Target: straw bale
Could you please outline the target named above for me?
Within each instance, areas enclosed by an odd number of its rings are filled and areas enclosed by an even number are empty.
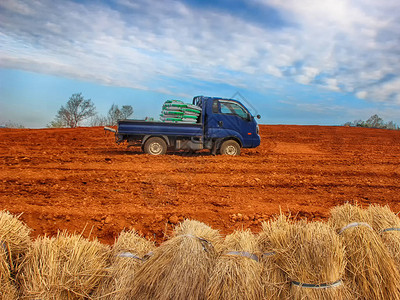
[[[40,237],[36,239],[27,255],[22,267],[19,277],[22,287],[24,299],[40,299],[44,300],[51,299],[67,300],[84,299],[88,296],[98,284],[105,273],[105,269],[108,264],[108,259],[110,252],[109,248],[96,240],[90,241],[84,238],[80,235],[70,235],[66,233],[60,233],[55,237],[51,238],[45,237]]]
[[[219,233],[203,223],[191,220],[186,220],[177,226],[174,232],[173,237],[155,249],[152,255],[141,265],[136,274],[136,279],[132,294],[132,299],[152,299],[165,300],[169,299],[180,300],[199,300],[204,299],[209,274],[215,262],[217,255],[213,245],[221,245],[222,243]]]
[[[347,264],[346,267],[346,278],[348,286],[352,289],[356,296],[362,299],[372,299],[376,300],[390,299],[395,300],[400,299],[400,275],[393,260],[379,235],[368,224],[368,213],[357,205],[345,204],[344,205],[333,208],[331,212],[330,223],[339,234],[346,249]],[[361,223],[356,226],[355,222]]]
[[[33,243],[26,256],[25,260],[22,265],[22,269],[18,276],[20,283],[23,297],[26,299],[54,299],[50,296],[54,293],[54,297],[58,297],[58,292],[55,288],[57,285],[58,275],[60,275],[58,263],[59,264],[58,260],[60,256],[59,249],[56,244],[56,238],[38,237]]]
[[[12,280],[5,280],[0,282],[0,300],[15,300],[19,299],[18,292],[16,287]]]
[[[140,257],[144,257],[147,254],[155,249],[155,245],[154,242],[148,240],[143,237],[134,230],[129,230],[127,231],[123,231],[121,232],[112,248],[113,258],[119,261],[118,254],[125,252],[130,252],[135,254]]]
[[[288,275],[292,282],[290,290],[291,296],[290,298],[295,300],[306,299],[346,300],[350,299],[354,299],[342,280],[344,276],[346,263],[344,247],[339,237],[330,226],[325,223],[317,222],[302,224],[299,223],[293,226],[291,241],[293,246],[290,251],[282,262],[282,267]]]
[[[107,275],[103,278],[95,292],[91,297],[95,299],[110,300],[117,300],[132,299],[131,292],[134,283],[137,269],[144,260],[144,256],[155,249],[154,243],[142,237],[134,230],[130,230],[121,232],[112,248],[111,265],[107,270]]]
[[[17,291],[12,279],[11,276],[10,268],[8,262],[8,257],[7,252],[5,246],[5,244],[0,244],[0,300],[13,300],[18,298],[17,295]]]
[[[217,260],[211,275],[207,289],[206,296],[207,300],[237,300],[241,299],[252,300],[263,299],[263,288],[261,280],[262,266],[258,260],[260,253],[256,237],[248,230],[244,231],[238,231],[226,236],[223,247],[224,252]]]
[[[291,239],[291,233],[293,225],[289,218],[282,214],[280,214],[273,220],[262,223],[262,229],[258,236],[258,240],[262,254],[260,260],[262,264],[262,281],[264,288],[265,299],[272,299],[285,300],[289,298],[290,281],[287,275],[280,266],[282,261],[286,258],[292,246]]]
[[[369,216],[371,221],[371,224],[374,229],[381,237],[384,243],[387,247],[399,271],[400,269],[400,218],[391,210],[389,206],[385,206],[371,205],[368,209]]]
[[[223,240],[219,231],[213,229],[207,225],[199,221],[186,219],[175,227],[173,234],[173,236],[186,235],[192,235],[198,237],[207,241],[212,244],[213,248],[218,252],[222,251],[223,244]]]
[[[4,249],[7,249],[5,254],[12,274],[16,273],[21,262],[31,243],[30,235],[31,229],[19,220],[19,216],[15,216],[6,211],[0,211],[0,243]]]

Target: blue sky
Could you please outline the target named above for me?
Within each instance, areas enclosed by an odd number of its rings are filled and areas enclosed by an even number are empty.
[[[377,112],[386,122],[392,120],[400,125],[400,7],[396,0],[301,0],[253,0],[179,1],[111,0],[105,1],[35,0],[1,0],[0,5],[0,126],[10,121],[34,128],[45,127],[72,94],[82,92],[84,97],[92,99],[100,115],[105,115],[112,104],[134,106],[134,118],[157,117],[165,99],[181,99],[189,102],[194,95],[231,97],[239,91],[262,117],[260,124],[298,124],[337,125],[357,119],[366,119]]]

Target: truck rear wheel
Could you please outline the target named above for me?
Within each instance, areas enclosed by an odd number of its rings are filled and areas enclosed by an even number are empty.
[[[236,141],[232,140],[227,140],[222,143],[220,150],[220,154],[225,155],[229,155],[233,156],[240,155],[240,146]]]
[[[143,150],[146,154],[155,155],[162,155],[166,153],[167,151],[167,145],[164,139],[163,139],[159,137],[151,137],[146,141],[144,145]]]

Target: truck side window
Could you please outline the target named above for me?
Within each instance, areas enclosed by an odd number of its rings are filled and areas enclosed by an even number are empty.
[[[212,112],[215,113],[219,113],[218,102],[218,100],[213,100],[212,108]]]
[[[248,113],[239,105],[235,103],[226,101],[220,101],[221,109],[221,113],[226,114],[237,115],[242,118],[244,119],[248,119]]]

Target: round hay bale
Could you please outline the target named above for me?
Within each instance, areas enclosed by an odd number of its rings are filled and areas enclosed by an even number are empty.
[[[261,280],[262,267],[258,259],[260,252],[256,237],[248,230],[244,231],[237,231],[225,237],[223,254],[217,260],[209,281],[206,294],[206,299],[210,300],[263,299],[263,288]]]
[[[40,237],[35,240],[23,264],[19,278],[24,299],[66,299],[71,300],[87,298],[97,285],[105,274],[105,270],[108,265],[108,260],[110,253],[109,247],[102,244],[96,240],[90,241],[84,238],[80,235],[72,235],[65,233],[60,233],[55,237],[51,238],[45,237]]]
[[[107,275],[103,278],[95,292],[93,293],[92,298],[106,300],[117,300],[132,299],[131,291],[136,279],[136,272],[139,266],[144,260],[144,256],[155,249],[154,243],[140,236],[135,230],[130,230],[121,232],[112,248],[111,264],[107,271]]]
[[[383,243],[381,238],[372,228],[368,223],[369,219],[367,212],[358,206],[347,203],[332,209],[329,222],[339,235],[342,241],[345,246],[347,262],[346,269],[346,282],[351,289],[355,294],[355,298],[381,300],[388,299],[400,299],[400,275],[392,258],[388,250]]]
[[[186,220],[177,226],[174,232],[173,237],[155,249],[152,255],[139,268],[136,274],[136,280],[133,288],[132,299],[185,300],[193,300],[204,299],[210,271],[215,263],[217,252],[213,245],[222,245],[222,240],[218,232],[201,222],[190,220]]]
[[[371,205],[368,209],[369,217],[371,221],[371,224],[374,229],[381,237],[384,243],[387,247],[399,271],[400,269],[400,218],[391,210],[389,206]]]
[[[15,216],[6,211],[0,211],[0,242],[1,246],[5,251],[6,259],[9,265],[10,269],[12,275],[16,273],[23,259],[25,254],[28,250],[31,243],[30,235],[31,229],[27,226],[21,221],[19,219],[20,216]]]
[[[286,259],[282,261],[282,267],[288,275],[291,280],[291,286],[290,290],[291,298],[295,300],[306,299],[345,300],[354,299],[343,281],[346,263],[344,247],[339,237],[330,226],[325,223],[317,222],[311,223],[299,223],[293,226],[291,241],[293,246],[291,251],[287,255]]]
[[[281,214],[273,220],[262,223],[262,229],[258,236],[258,240],[262,254],[260,260],[262,264],[262,281],[264,288],[264,294],[266,299],[272,299],[285,300],[289,298],[290,281],[286,273],[282,270],[281,265],[282,260],[285,260],[287,255],[291,248],[291,232],[293,224],[289,219],[289,218]]]

